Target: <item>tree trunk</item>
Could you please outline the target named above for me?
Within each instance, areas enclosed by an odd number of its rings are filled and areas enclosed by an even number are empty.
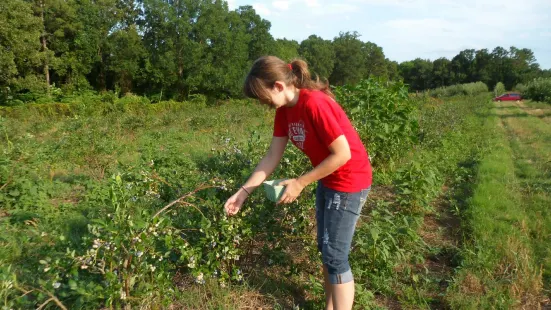
[[[101,48],[101,46],[98,50],[98,55],[100,60],[98,78],[98,86],[101,92],[102,92],[106,91],[106,80],[104,67],[104,63],[103,54]]]
[[[42,52],[45,53],[44,62],[44,73],[46,80],[47,91],[47,95],[50,96],[50,83],[49,66],[47,50],[48,50],[47,46],[46,37],[46,30],[44,16],[45,5],[44,0],[40,1],[41,13],[41,19],[43,27],[43,32],[41,38],[42,48]]]

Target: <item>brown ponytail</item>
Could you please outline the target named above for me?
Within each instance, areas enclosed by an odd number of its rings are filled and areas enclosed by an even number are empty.
[[[245,80],[244,87],[244,94],[248,97],[268,101],[270,98],[268,90],[274,86],[276,81],[281,81],[288,85],[293,85],[297,88],[302,89],[318,90],[322,91],[329,96],[334,99],[334,96],[330,90],[328,82],[321,82],[317,76],[316,81],[312,80],[307,63],[300,59],[295,59],[289,64],[274,56],[263,56],[256,60]]]

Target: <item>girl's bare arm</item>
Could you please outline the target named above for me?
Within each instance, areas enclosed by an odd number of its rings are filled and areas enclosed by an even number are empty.
[[[269,148],[266,154],[256,167],[252,174],[243,186],[246,190],[250,193],[264,181],[268,178],[275,169],[279,163],[283,155],[286,146],[288,141],[288,137],[273,137]]]

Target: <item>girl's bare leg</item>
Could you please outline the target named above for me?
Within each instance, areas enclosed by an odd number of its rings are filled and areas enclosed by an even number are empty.
[[[331,309],[338,310],[351,310],[353,305],[355,289],[354,288],[354,281],[353,281],[342,284],[331,284],[331,292],[333,300],[333,308]]]
[[[328,272],[327,268],[324,264],[323,266],[324,282],[324,286],[326,298],[326,305],[325,310],[333,310],[333,303],[332,290],[332,286],[329,280]]]

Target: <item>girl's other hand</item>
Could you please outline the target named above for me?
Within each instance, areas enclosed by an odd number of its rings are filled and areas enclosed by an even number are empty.
[[[305,186],[300,182],[296,179],[288,179],[290,180],[282,181],[277,185],[281,185],[286,186],[285,190],[282,196],[278,202],[276,203],[278,204],[282,204],[280,203],[286,204],[291,203],[296,200],[304,188]]]
[[[248,194],[241,189],[240,190],[230,197],[226,202],[224,206],[226,213],[230,216],[237,214],[246,199],[248,195]]]

